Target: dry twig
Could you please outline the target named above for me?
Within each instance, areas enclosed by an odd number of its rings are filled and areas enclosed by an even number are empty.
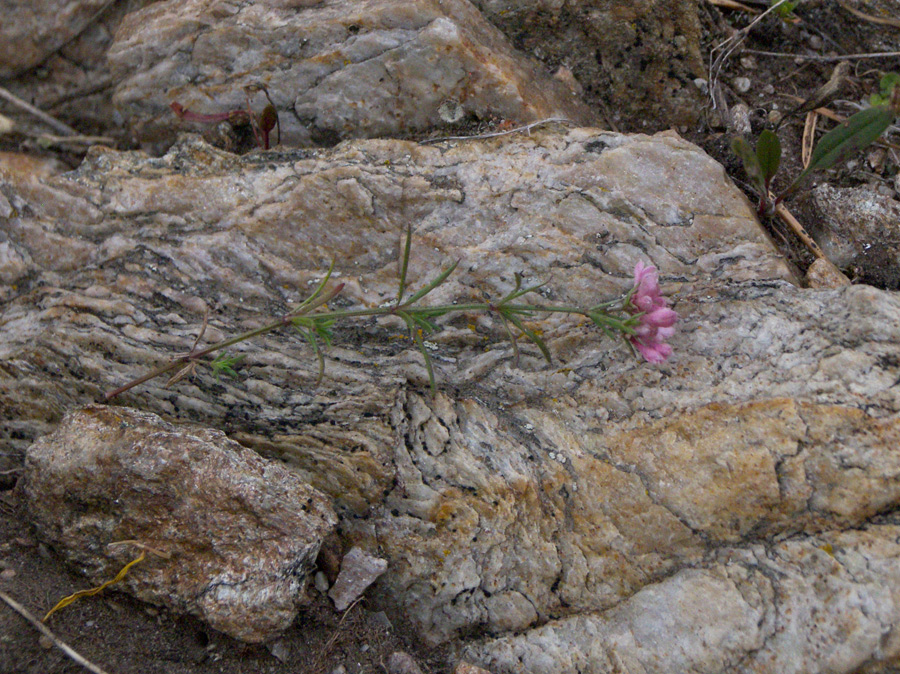
[[[853,8],[845,2],[838,0],[838,4],[845,10],[858,18],[877,24],[891,26],[896,28],[900,28],[900,19],[879,17],[867,14]]]
[[[819,114],[814,110],[808,112],[806,117],[802,136],[801,155],[801,159],[804,170],[808,167],[810,162],[815,139],[816,128]]]
[[[714,110],[718,109],[723,101],[718,91],[718,78],[724,64],[730,56],[746,38],[751,30],[770,13],[774,11],[789,0],[779,0],[745,27],[712,49],[709,56],[719,52],[717,56],[711,60],[709,71],[709,92]]]
[[[483,139],[503,136],[525,131],[527,132],[534,128],[545,124],[556,123],[575,125],[574,121],[564,118],[547,118],[525,125],[508,130],[469,136],[453,136],[436,138],[420,141],[421,145],[436,143],[446,141]]]
[[[13,105],[27,112],[64,135],[69,136],[78,136],[79,132],[42,111],[16,96],[3,87],[0,87],[0,98],[4,99]]]
[[[707,0],[710,4],[728,9],[739,10],[754,14],[760,13],[760,10],[755,9],[735,0]]]
[[[812,54],[796,54],[749,49],[745,49],[743,53],[782,58],[788,58],[821,62],[839,62],[845,60],[855,60],[877,58],[890,58],[900,56],[900,51],[890,52],[880,52],[853,54],[832,56],[823,56]]]
[[[817,258],[822,258],[827,259],[826,255],[801,224],[790,212],[781,201],[776,207],[775,213],[796,235]]]
[[[78,664],[94,674],[107,674],[104,670],[90,662],[60,639],[48,628],[37,619],[30,612],[4,592],[0,591],[0,598],[9,606],[38,630],[71,659]]]

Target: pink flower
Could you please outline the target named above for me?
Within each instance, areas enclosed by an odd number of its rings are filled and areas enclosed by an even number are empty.
[[[635,328],[635,334],[629,337],[630,342],[643,356],[650,363],[662,363],[672,354],[672,347],[664,342],[674,334],[674,325],[678,319],[677,313],[667,306],[667,300],[662,296],[659,285],[657,268],[645,265],[639,260],[634,269],[634,280],[635,288],[630,300],[631,305],[629,309],[633,314],[637,314],[639,323]]]

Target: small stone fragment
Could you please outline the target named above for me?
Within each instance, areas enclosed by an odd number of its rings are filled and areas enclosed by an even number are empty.
[[[386,560],[374,556],[355,546],[343,558],[339,575],[329,594],[335,604],[338,611],[344,611],[386,570],[388,564]]]
[[[852,284],[850,281],[832,262],[825,258],[817,258],[807,271],[806,276],[807,285],[811,288],[836,288]]]
[[[314,576],[314,585],[319,592],[323,594],[327,593],[330,585],[326,576],[324,572],[318,570]]]
[[[748,135],[752,132],[752,128],[750,118],[750,109],[746,104],[740,103],[733,106],[730,111],[729,130],[736,134],[743,135]]]
[[[745,93],[749,91],[752,85],[752,83],[750,79],[746,77],[738,77],[733,80],[733,84],[736,90],[741,93]]]
[[[401,651],[395,651],[389,658],[387,667],[389,674],[422,674],[422,670],[412,656],[405,652]]]
[[[291,652],[290,646],[282,640],[279,640],[267,645],[269,652],[277,659],[281,662],[285,662],[289,659]]]
[[[458,100],[454,98],[450,98],[441,103],[438,109],[439,115],[444,122],[451,124],[458,122],[463,119],[465,112],[462,106]]]
[[[457,666],[454,671],[454,674],[492,674],[487,670],[462,660]]]
[[[0,579],[5,580],[9,580],[13,579],[16,575],[16,571],[11,568],[5,568],[0,574]]]
[[[373,625],[390,632],[393,628],[392,624],[384,611],[380,611],[371,615],[370,620]]]

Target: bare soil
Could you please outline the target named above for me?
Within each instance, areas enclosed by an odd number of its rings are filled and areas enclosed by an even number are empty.
[[[447,650],[429,650],[404,623],[402,616],[386,615],[363,599],[342,615],[335,611],[329,600],[311,586],[308,593],[311,600],[289,631],[276,644],[247,646],[216,632],[197,620],[144,604],[111,589],[98,596],[82,599],[54,615],[48,623],[53,632],[89,660],[111,674],[152,674],[347,673],[354,674],[385,672],[391,652],[411,652],[426,674],[453,671]],[[835,63],[748,53],[752,50],[792,54],[855,54],[884,51],[887,43],[897,44],[900,29],[874,24],[849,14],[835,2],[811,2],[796,9],[799,21],[792,24],[772,15],[758,25],[718,74],[730,107],[743,101],[749,108],[753,136],[773,125],[771,112],[789,110],[827,80]],[[61,598],[86,587],[84,579],[63,565],[57,556],[35,539],[15,486],[23,457],[0,456],[0,589],[40,617]],[[85,671],[56,648],[47,644],[36,629],[0,601],[0,673],[56,674]],[[818,178],[837,186],[869,185],[897,190],[898,150],[890,147],[874,157],[869,153]],[[728,173],[754,199],[739,162],[729,150],[730,133],[709,110],[704,110],[698,125],[678,130],[724,165]],[[900,58],[855,59],[847,88],[832,109],[841,115],[853,114],[853,106],[875,92],[882,71],[900,71]],[[720,9],[705,1],[701,3],[704,54],[708,61],[710,50],[755,18],[746,12]],[[814,258],[780,222],[768,218],[764,222],[787,259],[803,271]],[[802,118],[788,121],[779,131],[784,149],[782,177],[794,176],[799,171]],[[457,130],[462,136],[502,129],[502,120],[469,121]],[[887,288],[898,279],[878,279],[877,263],[870,269],[846,270],[858,278]],[[0,138],[0,150],[36,150],[27,140],[9,136]],[[587,100],[602,109],[616,109],[616,101],[604,100],[601,92],[585,86]],[[800,221],[813,216],[800,199],[788,204]],[[66,164],[77,165],[80,155],[57,154]],[[620,122],[619,131],[654,131],[644,126],[630,128]]]

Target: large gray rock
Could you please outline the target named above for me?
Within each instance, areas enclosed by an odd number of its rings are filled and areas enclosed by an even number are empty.
[[[22,99],[27,101],[84,134],[100,134],[124,141],[126,134],[122,122],[112,106],[113,83],[107,61],[107,52],[119,25],[127,14],[149,4],[155,0],[118,0],[114,2],[100,2],[81,3],[85,7],[103,4],[104,10],[84,19],[90,21],[75,33],[76,24],[67,22],[62,30],[55,30],[52,38],[48,39],[38,30],[29,33],[39,41],[42,55],[39,66],[15,74],[0,74],[0,84]],[[3,113],[15,120],[17,130],[32,133],[58,133],[30,114],[3,102]],[[56,13],[61,3],[54,0],[39,0],[20,4],[28,7],[35,20],[44,21],[43,12]],[[63,12],[45,23],[44,27],[53,27],[67,15]],[[7,22],[4,16],[1,30],[15,30],[16,22]],[[15,46],[15,43],[0,40],[0,44]],[[73,7],[80,3],[69,2],[66,7]],[[65,36],[62,45],[56,36]]]
[[[514,50],[498,30],[489,24],[467,0],[386,0],[362,2],[356,0],[226,3],[210,0],[165,0],[128,15],[108,53],[116,87],[114,103],[139,141],[171,143],[183,124],[168,107],[173,100],[197,112],[221,112],[246,106],[245,86],[265,84],[281,116],[282,141],[288,146],[330,145],[343,138],[405,135],[444,124],[439,109],[445,102],[459,102],[463,114],[476,118],[496,116],[519,124],[546,117],[568,117],[583,123],[593,120],[592,112],[565,85],[550,78],[539,66]],[[258,110],[266,102],[258,95]]]
[[[122,408],[91,406],[67,416],[56,431],[33,444],[27,453],[22,487],[37,534],[98,584],[111,579],[142,550],[149,551],[144,561],[131,568],[121,585],[131,594],[146,601],[200,617],[215,628],[243,641],[258,642],[276,637],[294,620],[323,537],[337,524],[328,499],[281,465],[264,460],[215,430],[173,427],[155,415]]]
[[[102,10],[111,4],[109,0],[13,0],[4,4],[2,11],[3,15],[0,24],[0,79],[11,77],[40,63],[57,50],[72,40],[94,20]]]
[[[530,662],[549,633],[557,631],[547,673],[603,668],[598,649],[612,648],[642,614],[642,635],[681,617],[679,607],[706,606],[694,623],[632,657],[654,671],[709,671],[744,658],[759,671],[775,673],[760,651],[805,653],[794,670],[851,672],[861,653],[875,661],[894,652],[885,644],[859,639],[843,660],[815,647],[818,624],[800,619],[773,635],[754,616],[777,616],[786,581],[765,580],[817,545],[870,537],[866,583],[893,587],[893,521],[876,528],[873,519],[900,503],[897,361],[900,298],[862,285],[832,290],[801,290],[719,165],[673,134],[627,137],[592,129],[546,130],[501,139],[424,146],[396,141],[354,141],[329,150],[258,154],[238,158],[187,138],[163,158],[96,150],[78,172],[29,184],[12,177],[0,189],[15,212],[1,231],[24,266],[0,318],[0,405],[12,421],[6,432],[7,451],[16,452],[59,419],[60,410],[86,401],[190,347],[209,306],[207,342],[262,324],[301,300],[333,257],[345,291],[333,306],[375,306],[394,297],[401,232],[413,224],[412,287],[432,277],[449,260],[461,259],[457,272],[434,294],[434,303],[502,295],[512,289],[514,272],[547,282],[541,301],[590,304],[628,288],[636,259],[655,263],[682,319],[669,363],[649,367],[584,323],[558,316],[539,323],[556,362],[549,367],[526,345],[518,368],[500,327],[476,314],[447,319],[433,351],[440,392],[431,398],[420,356],[392,322],[360,322],[339,331],[318,388],[315,359],[295,335],[275,333],[242,347],[241,379],[216,378],[206,371],[169,389],[154,380],[122,397],[130,405],[220,427],[243,444],[285,462],[334,501],[345,543],[389,560],[388,570],[367,592],[373,602],[408,616],[423,639],[446,642],[477,629],[500,639],[474,645],[467,660],[511,669]],[[803,565],[793,592],[810,606],[826,596],[832,565]],[[900,603],[881,602],[870,625],[883,633],[900,625]],[[858,619],[849,599],[831,603],[828,626]],[[720,614],[708,597],[719,588],[738,613]],[[584,646],[576,637],[579,624],[594,625],[597,646]],[[794,547],[764,568],[777,540]],[[678,658],[654,660],[669,645]],[[739,582],[735,563],[753,578]]]
[[[718,551],[707,564],[680,571],[663,581],[646,587],[606,612],[553,621],[526,634],[498,639],[469,649],[469,656],[488,663],[494,673],[573,672],[592,674],[615,672],[762,672],[783,673],[881,671],[900,660],[900,640],[897,636],[900,566],[899,529],[896,516],[891,523],[867,527],[864,531],[830,532],[821,536]]]

